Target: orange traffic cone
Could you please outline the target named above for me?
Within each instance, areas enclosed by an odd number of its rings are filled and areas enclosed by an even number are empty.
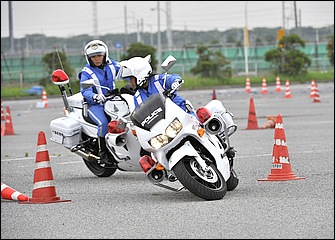
[[[10,106],[6,107],[6,115],[5,130],[4,135],[15,135],[13,128],[12,120],[10,112],[10,107],[8,107]]]
[[[42,92],[42,101],[37,103],[36,106],[36,108],[48,108],[48,104],[46,92],[44,89]]]
[[[48,203],[67,202],[72,200],[61,200],[56,194],[56,189],[53,182],[53,176],[51,167],[50,162],[45,135],[44,131],[40,131],[38,135],[38,143],[36,157],[36,168],[34,172],[34,188],[32,192],[32,197],[27,201],[21,203],[29,203],[36,204],[40,203],[43,204]]]
[[[5,121],[5,116],[3,103],[2,102],[2,98],[1,101],[1,121]]]
[[[216,100],[217,99],[215,89],[213,89],[212,100]]]
[[[262,83],[262,92],[260,93],[264,94],[268,94],[267,85],[266,80],[263,76]]]
[[[258,179],[258,181],[277,181],[296,180],[305,179],[305,177],[296,177],[293,173],[291,167],[288,151],[285,134],[283,126],[282,116],[278,113],[276,121],[273,150],[273,160],[272,165],[271,172],[266,179]]]
[[[315,97],[316,85],[315,87],[315,82],[312,78],[311,82],[310,93],[310,98],[314,98]]]
[[[278,75],[276,78],[276,92],[281,92],[282,88],[281,90],[280,79]]]
[[[276,116],[267,116],[267,121],[264,125],[259,128],[263,129],[270,128],[275,128],[276,120]]]
[[[4,136],[5,134],[5,124],[1,124],[1,136]]]
[[[251,91],[251,86],[249,77],[246,78],[246,83],[245,92],[246,92],[250,93]]]
[[[256,111],[255,110],[253,98],[250,98],[249,111],[248,121],[248,125],[246,129],[248,130],[253,129],[259,129],[256,115]]]
[[[322,102],[320,100],[318,88],[318,84],[315,84],[315,92],[313,102]]]
[[[285,93],[284,98],[291,98],[292,96],[291,97],[290,85],[289,80],[286,80]]]
[[[28,196],[25,195],[19,192],[5,184],[1,182],[1,198],[8,200],[24,201],[28,201]]]

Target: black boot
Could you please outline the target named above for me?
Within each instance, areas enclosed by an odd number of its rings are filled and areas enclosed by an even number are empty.
[[[105,138],[103,137],[99,137],[98,139],[99,149],[100,161],[103,163],[114,166],[117,166],[117,162],[112,158],[109,157],[108,150],[106,145]]]

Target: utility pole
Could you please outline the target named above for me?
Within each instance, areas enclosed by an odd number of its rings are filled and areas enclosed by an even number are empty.
[[[157,73],[160,73],[161,57],[161,39],[160,22],[160,1],[157,1],[157,20],[158,28],[157,43],[158,41],[157,46],[158,44],[157,49],[157,53],[158,56],[157,60],[158,58],[157,69]]]
[[[319,70],[318,59],[319,61],[318,56],[318,52],[319,36],[318,29],[316,29],[315,42],[315,51],[316,67],[317,72]]]
[[[98,39],[99,38],[98,33],[98,24],[97,20],[98,16],[97,9],[97,1],[92,1],[93,7],[93,33],[94,39]]]
[[[294,5],[294,9],[295,21],[295,28],[298,28],[297,14],[296,1],[293,1]]]
[[[282,1],[282,12],[283,16],[282,14],[283,22],[283,29],[285,29],[285,1]]]
[[[171,1],[166,1],[166,9],[167,31],[167,38],[168,48],[169,52],[171,52],[173,44],[172,30],[172,26],[171,9]]]
[[[14,47],[14,43],[13,28],[13,20],[12,5],[12,1],[8,1],[9,5],[8,3],[9,17],[9,32],[10,48],[10,52],[14,53],[13,52],[15,51]]]
[[[124,9],[124,13],[125,29],[125,40],[124,49],[126,52],[128,43],[127,37],[128,33],[127,28],[127,7],[125,4]]]
[[[247,76],[249,72],[248,67],[248,51],[249,41],[248,37],[247,16],[247,3],[248,3],[246,0],[245,7],[245,20],[244,37],[244,44],[245,60],[245,72]]]

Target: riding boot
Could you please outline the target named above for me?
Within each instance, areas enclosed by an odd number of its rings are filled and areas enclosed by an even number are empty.
[[[112,165],[116,165],[116,162],[112,159],[109,158],[108,150],[106,144],[105,138],[103,137],[99,137],[98,139],[99,149],[99,153],[101,162],[105,163],[106,164]]]

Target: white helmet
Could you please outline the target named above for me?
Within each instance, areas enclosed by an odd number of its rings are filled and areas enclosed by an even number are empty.
[[[152,73],[152,68],[150,64],[151,60],[151,55],[147,55],[145,58],[139,57],[134,57],[128,60],[121,61],[120,64],[122,68],[122,70],[120,70],[121,75],[119,76],[122,78],[127,78],[132,76],[136,78],[136,86],[140,88],[145,84]]]
[[[104,55],[103,64],[105,64],[108,60],[108,49],[107,45],[103,42],[99,40],[93,40],[86,44],[86,45],[84,48],[84,52],[87,63],[93,66],[92,64],[93,64],[90,58],[93,56],[98,55]]]

